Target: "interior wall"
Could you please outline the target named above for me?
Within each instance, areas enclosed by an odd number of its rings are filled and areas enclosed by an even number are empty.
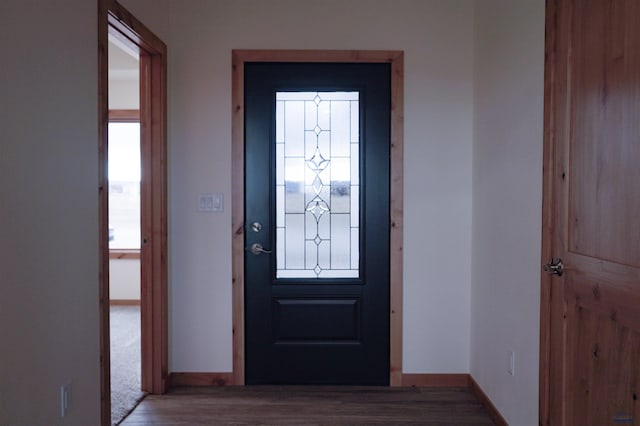
[[[231,164],[231,49],[397,49],[405,52],[404,339],[404,371],[410,373],[468,373],[469,367],[471,231],[472,77],[473,0],[355,0],[349,1],[271,0],[172,1],[126,0],[122,3],[167,43],[169,63],[169,238],[171,371],[227,372],[232,370],[231,236]],[[196,206],[198,193],[223,193],[226,206],[223,213],[197,213]],[[158,13],[168,5],[169,23]]]
[[[138,79],[132,80],[121,79],[117,80],[109,80],[109,109],[139,109],[139,83]]]
[[[111,300],[140,300],[141,288],[140,263],[140,259],[110,259],[109,265],[110,275],[109,287],[110,291],[109,296]]]
[[[0,343],[0,425],[96,425],[100,423],[98,272],[98,136],[97,3],[84,0],[62,0],[54,3],[33,0],[3,0],[0,4],[0,51],[4,59],[0,68],[0,211]],[[71,383],[70,407],[66,417],[60,418],[60,386]]]
[[[544,58],[544,0],[483,0],[477,3],[475,15],[475,48],[474,146],[473,165],[473,237],[471,333],[471,373],[511,426],[538,424],[538,386],[542,180]],[[515,376],[508,373],[509,351],[515,352]]]

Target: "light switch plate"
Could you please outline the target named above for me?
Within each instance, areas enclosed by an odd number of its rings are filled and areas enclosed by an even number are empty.
[[[223,198],[223,194],[217,193],[213,194],[198,194],[198,206],[197,208],[198,212],[222,212],[224,208]]]

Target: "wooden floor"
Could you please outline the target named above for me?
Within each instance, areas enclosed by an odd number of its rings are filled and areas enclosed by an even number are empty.
[[[468,389],[458,388],[413,388],[306,386],[247,386],[243,387],[184,388],[173,389],[168,395],[153,395],[146,397],[122,424],[127,426],[140,425],[209,425],[213,424],[254,425],[370,425],[374,424],[455,425],[493,425],[486,411]]]

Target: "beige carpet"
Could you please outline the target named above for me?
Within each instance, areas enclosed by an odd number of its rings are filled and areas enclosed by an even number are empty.
[[[111,417],[113,426],[119,424],[122,420],[138,403],[144,395],[141,389],[140,316],[140,306],[112,306],[110,310],[111,366]]]

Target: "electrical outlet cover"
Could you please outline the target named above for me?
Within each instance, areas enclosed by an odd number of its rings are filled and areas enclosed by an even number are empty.
[[[70,404],[71,392],[71,383],[61,386],[60,391],[61,413],[61,417],[65,417],[69,409]]]

